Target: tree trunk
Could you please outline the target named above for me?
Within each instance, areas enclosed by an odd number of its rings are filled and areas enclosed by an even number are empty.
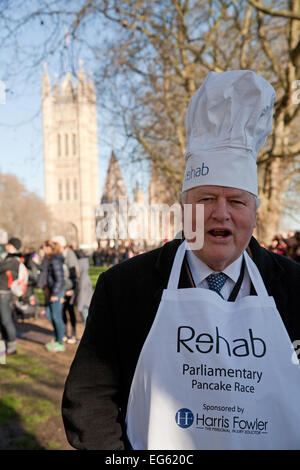
[[[273,237],[277,234],[282,214],[282,194],[283,180],[281,168],[282,166],[282,162],[280,158],[276,158],[271,161],[264,170],[264,186],[260,192],[261,205],[258,211],[257,218],[256,234],[258,241],[263,243],[267,246],[269,246]]]

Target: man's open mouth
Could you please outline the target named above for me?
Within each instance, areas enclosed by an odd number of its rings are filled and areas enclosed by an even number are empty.
[[[229,237],[232,233],[230,230],[226,229],[213,229],[208,231],[209,234],[218,239],[221,239]]]

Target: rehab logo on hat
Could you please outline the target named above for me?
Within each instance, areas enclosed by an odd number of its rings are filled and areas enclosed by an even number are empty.
[[[248,191],[256,195],[258,193],[256,160],[258,151],[265,143],[268,136],[272,130],[273,105],[276,97],[274,89],[266,80],[250,70],[238,70],[223,72],[210,72],[204,82],[191,99],[188,108],[186,118],[186,126],[187,146],[185,156],[187,162],[182,191],[204,185],[228,186]]]
[[[199,177],[208,175],[209,171],[209,167],[204,164],[204,162],[202,162],[202,165],[195,168],[194,168],[191,166],[185,173],[185,180],[187,181],[192,180]]]

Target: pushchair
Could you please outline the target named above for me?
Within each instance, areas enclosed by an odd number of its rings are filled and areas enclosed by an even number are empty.
[[[34,288],[28,285],[25,295],[21,298],[14,301],[14,314],[23,320],[30,318],[38,318],[39,305],[37,297],[34,292]]]
[[[34,289],[37,285],[38,267],[32,263],[25,263],[26,267],[29,268],[29,272],[28,283],[26,291],[24,295],[20,298],[16,298],[13,303],[13,313],[18,317],[24,320],[28,318],[37,318],[39,310],[39,304],[38,299],[35,293]]]

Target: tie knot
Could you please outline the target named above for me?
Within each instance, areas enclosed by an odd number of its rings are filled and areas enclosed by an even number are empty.
[[[220,292],[224,285],[226,281],[227,277],[227,275],[223,273],[218,273],[216,274],[211,274],[206,278],[208,283],[209,289],[214,291],[216,292],[222,297],[221,293]]]

